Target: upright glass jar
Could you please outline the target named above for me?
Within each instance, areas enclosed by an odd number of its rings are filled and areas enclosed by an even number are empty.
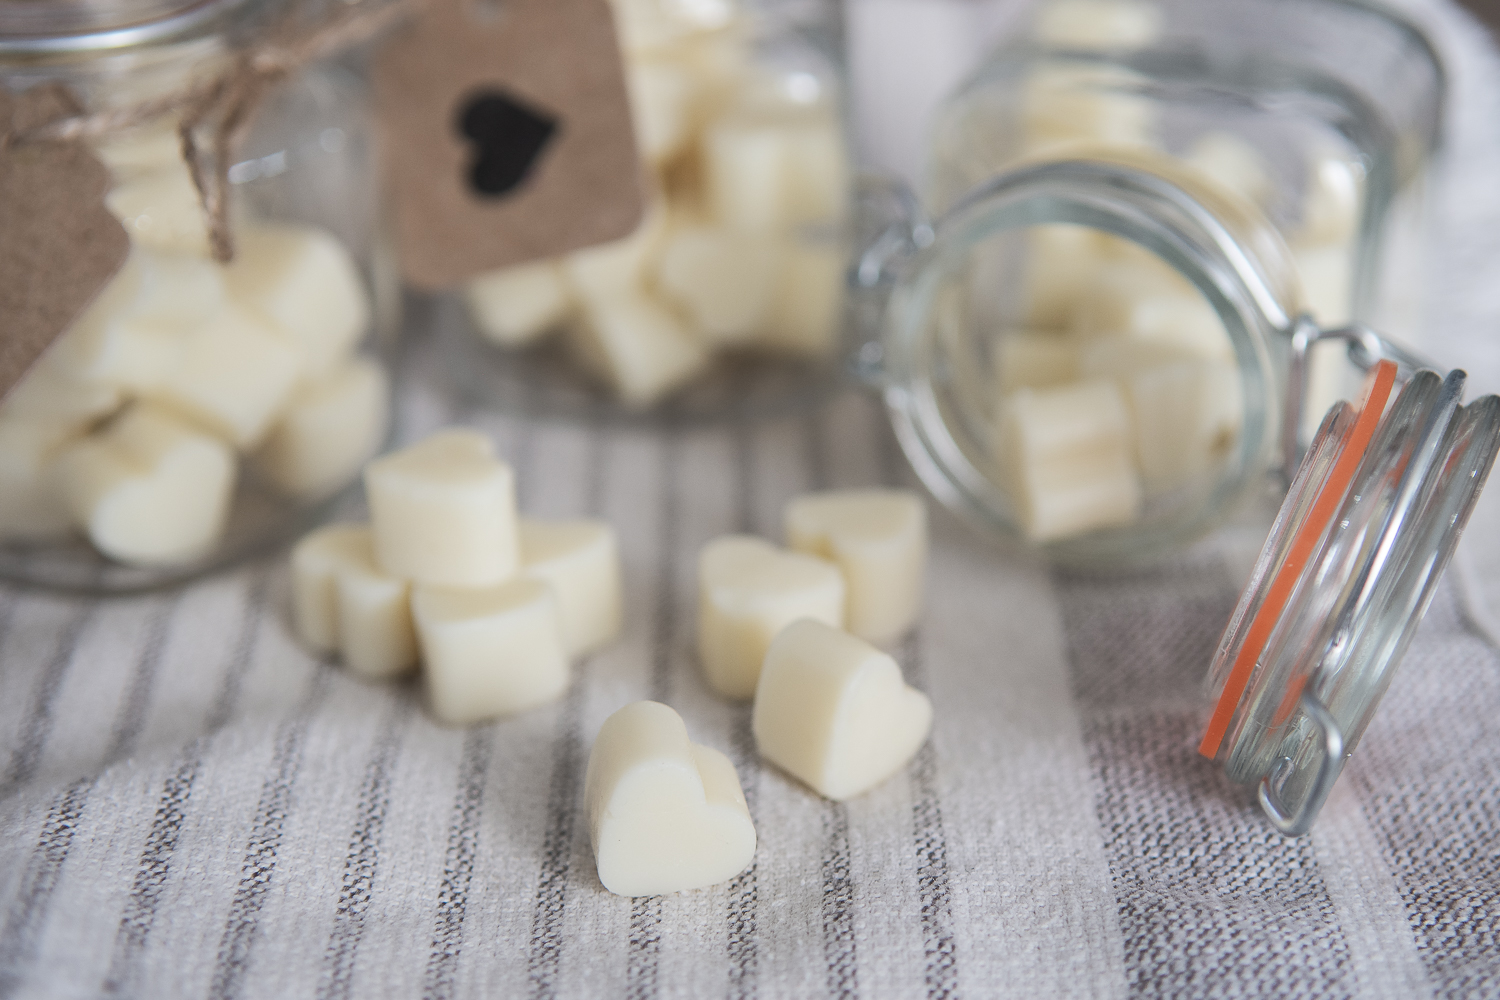
[[[868,336],[855,355],[858,369],[882,389],[909,458],[934,493],[990,530],[1069,564],[1128,563],[1156,557],[1204,534],[1301,456],[1304,411],[1314,428],[1329,404],[1358,386],[1345,356],[1414,358],[1365,331],[1319,334],[1396,315],[1385,293],[1414,272],[1407,262],[1421,243],[1403,221],[1418,217],[1425,164],[1437,145],[1444,76],[1431,47],[1415,28],[1388,12],[1344,0],[1144,2],[1133,0],[1056,0],[1038,7],[1027,36],[998,50],[945,105],[934,124],[929,182],[921,200],[885,184],[866,186],[858,214],[864,251],[855,271],[854,325]],[[1331,342],[1337,365],[1319,365],[1322,342]]]
[[[435,322],[449,373],[466,393],[492,405],[546,413],[614,412],[620,418],[668,413],[677,418],[714,418],[804,406],[822,399],[838,369],[850,194],[850,173],[842,89],[841,21],[835,0],[613,0],[636,135],[648,187],[645,215],[637,231],[617,242],[480,276],[439,304]]]
[[[399,327],[398,299],[377,193],[371,122],[360,81],[336,65],[319,65],[271,91],[255,112],[253,127],[228,167],[229,219],[236,254],[227,265],[212,259],[205,212],[183,157],[176,114],[159,115],[131,128],[107,129],[90,141],[113,176],[106,203],[130,235],[131,251],[122,269],[0,404],[0,578],[92,592],[127,591],[181,580],[279,544],[313,522],[388,438],[390,386],[384,355]],[[160,0],[101,3],[37,0],[0,4],[0,85],[14,96],[46,82],[66,85],[89,115],[138,109],[152,102],[180,105],[189,88],[221,73],[295,8],[247,0]]]

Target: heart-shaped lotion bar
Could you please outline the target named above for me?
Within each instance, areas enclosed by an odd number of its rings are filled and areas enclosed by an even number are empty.
[[[842,571],[847,589],[845,624],[850,633],[872,642],[892,641],[912,626],[920,612],[927,548],[926,506],[910,491],[887,489],[862,489],[807,494],[793,499],[785,508],[784,523],[790,548],[834,561]]]
[[[612,527],[605,522],[592,520],[544,521],[521,519],[519,529],[523,575],[549,583],[557,599],[564,643],[570,657],[593,651],[613,639],[619,632],[621,621],[621,575],[616,538]]]
[[[482,587],[496,585],[512,577],[519,567],[513,474],[509,466],[494,456],[491,441],[478,431],[450,428],[368,464],[364,474],[378,561],[386,572],[423,584],[454,587]]]
[[[807,617],[836,626],[842,625],[846,589],[839,569],[827,561],[804,554],[788,552],[752,536],[728,536],[709,542],[699,553],[699,658],[707,679],[716,691],[729,698],[748,699],[754,696],[764,656],[775,634],[792,622]]]
[[[97,549],[115,560],[136,565],[167,565],[187,562],[208,554],[220,536],[235,478],[234,455],[224,443],[151,404],[138,404],[99,433],[70,446],[58,458],[62,498]]]
[[[732,878],[751,863],[757,838],[734,766],[722,752],[690,743],[684,723],[676,711],[658,702],[640,701],[620,709],[606,720],[591,750],[584,791],[599,879],[610,892],[630,896],[649,896],[712,885]]]
[[[894,659],[849,634],[815,621],[799,621],[787,627],[773,640],[760,676],[752,716],[752,729],[762,755],[831,800],[842,801],[870,789],[900,769],[919,749],[930,729],[933,712],[928,697],[905,684]]]

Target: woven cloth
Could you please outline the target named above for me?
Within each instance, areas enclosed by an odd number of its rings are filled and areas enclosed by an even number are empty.
[[[0,996],[33,997],[1123,997],[1459,997],[1500,995],[1500,680],[1495,651],[1472,624],[1482,593],[1445,582],[1372,725],[1310,836],[1289,842],[1270,830],[1251,798],[1194,751],[1206,713],[1200,682],[1243,578],[1255,531],[1228,532],[1153,573],[1108,577],[1061,573],[996,551],[935,506],[926,614],[896,652],[908,679],[934,700],[934,734],[907,768],[865,796],[832,805],[757,758],[746,708],[709,693],[692,656],[695,552],[709,537],[740,530],[778,538],[782,504],[805,489],[906,481],[908,474],[877,403],[850,393],[807,415],[753,424],[670,430],[529,420],[454,409],[438,372],[412,361],[400,396],[399,433],[408,441],[456,420],[488,430],[517,469],[521,509],[537,516],[603,516],[619,528],[626,581],[626,629],[619,642],[581,664],[563,700],[510,720],[464,730],[438,727],[423,710],[417,685],[367,685],[303,651],[289,634],[286,560],[274,557],[172,592],[101,602],[0,588]],[[580,804],[589,744],[610,712],[641,697],[674,705],[695,741],[726,751],[738,770],[760,839],[752,867],[724,885],[665,897],[619,898],[598,884]],[[1436,212],[1435,269],[1449,298],[1445,323],[1490,324],[1483,271],[1465,253],[1500,263],[1492,173],[1500,163],[1500,118],[1500,68],[1473,22],[1447,7],[1422,10],[1454,70],[1454,178]],[[1448,327],[1428,347],[1455,358],[1475,345]],[[1476,373],[1500,361],[1499,341],[1474,352]],[[1475,539],[1500,538],[1498,516],[1473,527]],[[1495,148],[1481,165],[1462,156],[1487,141]]]

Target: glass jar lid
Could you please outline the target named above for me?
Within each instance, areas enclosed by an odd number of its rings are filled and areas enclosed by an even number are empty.
[[[1500,398],[1490,395],[1461,406],[1465,372],[1415,371],[1388,407],[1399,371],[1392,360],[1376,360],[1359,410],[1344,402],[1330,410],[1308,450],[1220,644],[1207,680],[1216,704],[1199,752],[1222,763],[1228,776],[1240,783],[1257,782],[1260,805],[1278,830],[1289,837],[1305,834],[1364,732],[1427,607],[1500,447]]]

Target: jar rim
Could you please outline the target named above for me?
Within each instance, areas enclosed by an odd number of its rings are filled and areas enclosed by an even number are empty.
[[[0,0],[0,57],[107,51],[168,40],[201,28],[244,4],[249,0],[111,0],[105,4],[88,0]]]
[[[1133,162],[1130,151],[1100,150],[1096,154],[1020,166],[995,177],[958,200],[932,227],[926,246],[902,257],[881,323],[883,390],[894,428],[916,472],[936,498],[990,532],[1019,541],[1020,529],[1011,498],[973,454],[976,446],[950,416],[955,408],[942,398],[943,359],[936,357],[937,289],[954,262],[992,233],[1051,224],[1081,225],[1129,239],[1157,255],[1188,278],[1219,315],[1228,334],[1241,381],[1245,417],[1237,448],[1212,487],[1190,499],[1183,516],[1107,529],[1039,544],[1053,562],[1085,565],[1133,563],[1156,558],[1209,531],[1261,483],[1280,431],[1279,378],[1274,360],[1277,334],[1290,328],[1288,293],[1269,258],[1287,253],[1269,225],[1245,215],[1246,226],[1224,226],[1224,218],[1255,211],[1249,206],[1206,205],[1201,195],[1155,173],[1151,164]]]

